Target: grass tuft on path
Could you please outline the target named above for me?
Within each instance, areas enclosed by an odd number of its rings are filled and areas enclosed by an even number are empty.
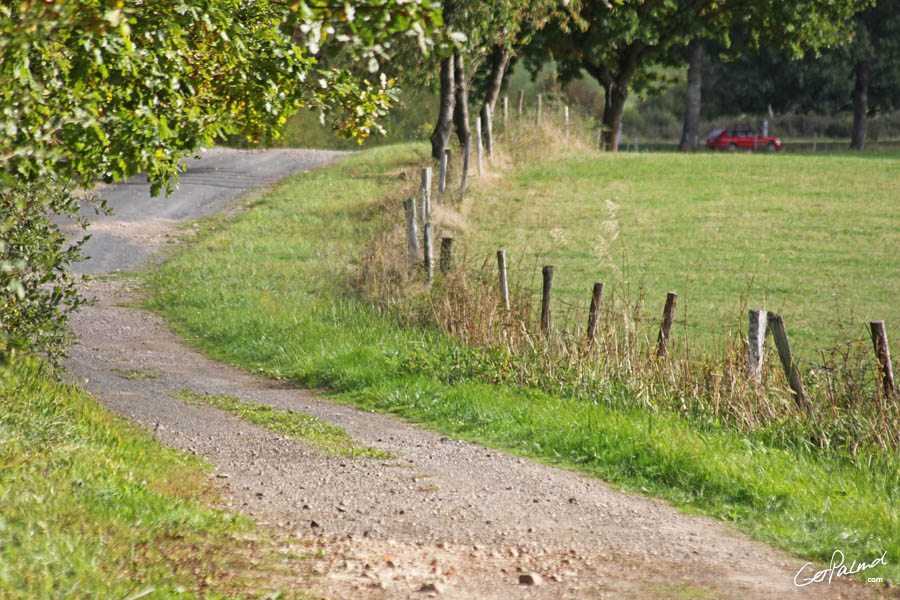
[[[345,282],[362,249],[383,225],[382,199],[393,198],[391,219],[399,219],[399,203],[409,181],[403,169],[425,162],[428,149],[420,145],[381,148],[353,155],[335,167],[290,178],[246,213],[208,220],[196,240],[187,243],[168,262],[148,274],[152,308],[165,315],[179,332],[212,356],[273,377],[287,378],[305,387],[328,387],[338,399],[369,409],[395,413],[459,437],[575,468],[637,492],[664,498],[687,510],[722,518],[766,542],[826,562],[837,548],[852,560],[871,561],[886,551],[888,564],[865,574],[900,582],[900,507],[891,500],[900,496],[900,479],[895,455],[821,456],[803,449],[782,450],[710,422],[689,422],[678,416],[629,408],[628,389],[614,384],[598,389],[592,401],[489,384],[491,364],[483,355],[430,328],[400,327],[390,313],[367,306],[348,295]]]
[[[199,394],[188,390],[183,390],[174,396],[192,404],[208,405],[231,413],[249,422],[260,426],[273,432],[282,434],[295,438],[331,455],[352,458],[390,459],[396,457],[392,453],[375,448],[366,446],[350,437],[344,429],[324,422],[314,417],[297,412],[278,409],[270,406],[244,402],[232,396]]]

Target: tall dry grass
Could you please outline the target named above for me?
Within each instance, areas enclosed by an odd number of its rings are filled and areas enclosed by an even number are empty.
[[[481,192],[502,183],[516,166],[557,159],[596,146],[598,132],[588,130],[574,113],[567,133],[558,107],[544,107],[541,124],[536,126],[533,113],[511,118],[507,127],[496,127],[493,157],[487,172],[479,177],[473,153],[467,195],[460,198],[458,187],[451,185],[441,203],[434,203],[435,249],[443,236],[453,236],[455,255],[449,270],[427,283],[420,259],[411,265],[406,244],[406,222],[401,198],[386,199],[380,209],[383,227],[364,252],[351,281],[356,292],[367,301],[391,311],[405,324],[440,328],[467,345],[484,350],[484,357],[470,369],[474,375],[499,383],[569,394],[590,402],[606,401],[627,408],[674,412],[710,426],[728,425],[780,446],[855,454],[861,450],[900,450],[900,409],[896,398],[885,397],[869,341],[847,333],[845,344],[820,351],[821,363],[802,374],[808,402],[806,412],[799,411],[769,335],[761,378],[755,382],[748,377],[745,303],[713,344],[676,344],[664,358],[657,355],[658,319],[650,316],[639,278],[605,288],[597,338],[589,344],[586,336],[588,289],[583,306],[554,299],[551,303],[553,325],[549,336],[540,330],[541,278],[539,260],[525,252],[509,257],[510,311],[502,303],[495,256],[472,255],[466,216]],[[616,238],[615,206],[607,206],[610,216],[600,229],[594,249],[600,259],[615,260],[608,253],[609,243]],[[420,195],[418,168],[411,168],[404,175],[403,198]],[[459,147],[454,149],[449,179],[458,184],[461,166]],[[613,388],[627,390],[621,394],[600,393]],[[682,322],[689,322],[687,313],[681,313]]]

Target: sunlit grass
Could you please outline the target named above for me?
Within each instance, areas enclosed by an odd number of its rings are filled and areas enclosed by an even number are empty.
[[[881,319],[900,328],[900,204],[896,187],[900,176],[900,154],[789,155],[706,153],[693,154],[657,153],[615,155],[583,150],[562,159],[519,167],[500,184],[479,189],[467,219],[479,256],[504,247],[518,266],[530,273],[543,264],[555,264],[554,295],[587,308],[593,281],[605,281],[609,292],[634,304],[642,294],[648,335],[654,335],[668,290],[679,293],[674,342],[710,343],[737,322],[747,327],[741,308],[763,308],[783,315],[796,350],[804,357],[815,357],[819,351],[863,332],[870,319]],[[520,280],[538,290],[533,276],[523,275]]]
[[[274,592],[267,575],[286,565],[271,535],[263,539],[250,520],[212,508],[217,496],[209,483],[208,465],[158,444],[149,435],[111,415],[86,394],[73,387],[55,383],[35,362],[21,359],[0,373],[0,598],[43,599],[84,598],[261,598]],[[305,599],[304,593],[286,586],[279,597]],[[308,567],[296,559],[289,566],[303,573]]]

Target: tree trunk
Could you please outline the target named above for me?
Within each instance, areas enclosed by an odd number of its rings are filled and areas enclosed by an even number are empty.
[[[631,45],[627,53],[622,59],[615,71],[611,70],[608,66],[587,61],[582,61],[583,68],[601,84],[605,92],[605,101],[601,142],[604,150],[615,152],[618,150],[619,132],[625,105],[628,95],[630,82],[638,68],[644,48],[641,44],[636,43]]]
[[[480,113],[482,121],[482,131],[487,132],[487,115],[488,109],[492,115],[501,89],[503,80],[510,57],[509,51],[505,48],[499,46],[494,49],[491,60],[491,71],[488,79],[488,83],[483,104]]]
[[[458,140],[462,149],[462,161],[461,192],[465,193],[471,143],[471,132],[469,123],[468,102],[468,89],[463,58],[460,54],[455,54],[454,74],[455,82],[455,101],[454,120]]]
[[[628,94],[628,82],[615,81],[607,88],[603,121],[603,148],[608,151],[617,152],[618,148],[618,135],[624,109]]]
[[[449,142],[452,131],[453,118],[456,98],[455,92],[456,90],[454,56],[450,55],[441,61],[440,74],[440,103],[439,116],[433,132],[430,137],[433,158],[440,161],[445,151],[449,146]]]
[[[862,59],[856,64],[855,73],[855,84],[853,95],[854,115],[852,133],[852,138],[850,148],[857,150],[863,150],[866,142],[866,121],[868,108],[867,97],[869,81],[870,59],[867,57]]]
[[[689,66],[687,76],[685,110],[683,120],[683,130],[679,148],[680,152],[696,149],[699,136],[699,126],[701,103],[703,41],[699,39],[694,39],[689,46]]]

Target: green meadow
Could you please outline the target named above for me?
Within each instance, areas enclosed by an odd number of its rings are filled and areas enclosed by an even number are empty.
[[[673,344],[708,345],[737,324],[745,334],[748,308],[765,309],[783,315],[793,345],[800,356],[815,359],[819,351],[865,333],[869,320],[885,319],[889,335],[900,338],[900,153],[830,154],[629,153],[616,155],[581,150],[543,163],[519,165],[501,184],[478,186],[465,218],[478,257],[504,247],[519,270],[518,281],[538,293],[540,265],[555,265],[554,296],[587,309],[593,281],[606,282],[610,309],[637,305],[648,336],[655,337],[667,291],[679,293]]]

